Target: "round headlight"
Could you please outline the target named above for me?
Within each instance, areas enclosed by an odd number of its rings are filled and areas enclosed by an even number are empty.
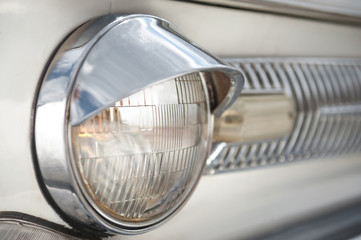
[[[202,170],[208,152],[212,127],[206,84],[201,73],[195,73],[162,82],[149,87],[121,100],[116,102],[89,119],[75,126],[69,126],[71,133],[72,154],[83,186],[94,205],[105,217],[109,216],[138,226],[155,222],[161,219],[182,203],[194,186]]]
[[[86,23],[72,33],[59,49],[50,64],[40,88],[35,108],[34,135],[34,146],[39,178],[45,194],[64,218],[71,224],[90,228],[108,233],[112,232],[128,234],[140,233],[153,228],[179,209],[193,190],[202,173],[211,143],[214,114],[220,114],[237,96],[243,85],[243,77],[239,71],[225,65],[177,33],[169,23],[156,17],[141,15],[107,16]]]

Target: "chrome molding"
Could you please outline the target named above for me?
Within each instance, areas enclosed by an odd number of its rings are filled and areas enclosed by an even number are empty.
[[[145,223],[137,222],[125,222],[105,214],[97,209],[96,205],[86,193],[73,159],[71,148],[71,136],[68,126],[73,126],[104,109],[108,105],[153,84],[195,72],[211,73],[216,72],[222,76],[218,79],[212,79],[208,81],[229,81],[230,89],[214,106],[213,114],[220,114],[239,94],[243,85],[243,76],[240,71],[224,64],[178,33],[172,25],[164,20],[156,17],[144,15],[125,15],[121,16],[111,15],[96,19],[84,24],[72,33],[59,49],[52,61],[42,81],[34,108],[34,153],[40,181],[46,196],[56,205],[58,210],[70,224],[89,228],[107,233],[138,234],[154,228],[181,208],[187,197],[171,208],[165,215],[158,219],[151,219]]]
[[[297,16],[324,20],[329,21],[334,21],[346,23],[361,24],[361,5],[356,1],[344,1],[340,0],[332,1],[325,1],[315,0],[307,1],[303,0],[299,1],[295,0],[193,0],[196,2],[236,8],[253,10]]]
[[[287,222],[286,224],[275,229],[269,230],[262,233],[256,233],[256,236],[248,238],[250,240],[277,240],[300,239],[360,239],[361,231],[361,206],[360,199],[358,199],[354,202],[348,202],[348,205],[337,206],[336,208],[317,214],[311,217],[304,218],[293,222]]]
[[[341,59],[303,58],[228,58],[223,61],[245,72],[246,78],[244,89],[241,95],[265,93],[271,94],[277,92],[282,92],[292,97],[296,104],[297,113],[296,120],[292,133],[288,136],[277,139],[266,139],[268,140],[242,143],[229,143],[219,142],[213,144],[212,151],[207,163],[205,174],[210,174],[270,165],[280,163],[354,152],[361,150],[361,59]]]

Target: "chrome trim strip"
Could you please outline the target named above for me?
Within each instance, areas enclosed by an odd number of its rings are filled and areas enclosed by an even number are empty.
[[[330,2],[314,0],[310,1],[280,0],[192,0],[195,2],[219,6],[223,6],[242,9],[246,9],[267,12],[311,18],[345,23],[360,24],[361,22],[361,5],[356,1],[334,1]]]
[[[270,165],[286,162],[360,151],[361,131],[361,73],[360,69],[361,59],[329,58],[303,58],[225,58],[224,61],[231,65],[244,70],[246,77],[244,95],[258,94],[262,89],[262,93],[272,94],[276,88],[295,99],[297,115],[293,131],[290,135],[280,139],[267,139],[260,141],[241,143],[214,143],[213,150],[208,160],[205,174],[210,174]],[[280,84],[256,84],[262,82],[271,82]]]
[[[300,239],[359,239],[361,236],[361,198],[347,204],[347,206],[344,202],[342,206],[337,206],[336,209],[328,209],[323,211],[323,212],[311,217],[303,217],[299,220],[288,222],[275,228],[262,231],[255,234],[257,236],[246,238],[250,240],[277,240]],[[359,237],[352,238],[357,235]]]

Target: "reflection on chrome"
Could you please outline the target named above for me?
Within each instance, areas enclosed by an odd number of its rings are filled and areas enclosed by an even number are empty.
[[[246,80],[243,91],[239,98],[231,108],[237,109],[237,113],[226,113],[215,121],[217,134],[212,148],[212,153],[207,162],[206,174],[249,168],[299,160],[360,151],[361,141],[361,59],[337,59],[303,58],[231,58],[224,60],[231,65],[245,72]],[[263,106],[273,110],[272,114],[265,114],[263,119],[259,114],[257,120],[251,113],[255,111],[254,107],[249,111],[244,102],[247,98],[251,98],[258,102],[259,107]],[[270,106],[272,99],[281,94],[285,99],[276,106]],[[232,116],[231,120],[243,118],[237,125],[231,121],[228,125],[226,121],[228,115]],[[285,134],[293,117],[294,119],[292,130],[282,136],[281,132]],[[233,123],[238,129],[247,128],[247,131],[231,131]],[[292,99],[296,111],[292,110],[292,104],[286,99]],[[274,133],[278,128],[279,134]],[[287,111],[290,115],[287,120]]]
[[[69,220],[85,227],[108,233],[136,234],[151,230],[178,211],[192,192],[201,175],[209,150],[213,126],[213,115],[222,114],[226,107],[235,101],[243,86],[243,74],[238,70],[226,65],[175,31],[171,24],[160,18],[144,15],[111,15],[98,18],[80,26],[61,46],[50,64],[41,86],[35,109],[34,135],[37,161],[42,185],[49,197]],[[221,83],[227,87],[218,88]]]

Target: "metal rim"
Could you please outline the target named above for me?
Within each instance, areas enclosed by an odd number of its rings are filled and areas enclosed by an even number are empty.
[[[110,218],[106,214],[102,214],[86,195],[81,183],[70,149],[70,141],[68,131],[68,124],[71,124],[70,115],[72,93],[78,81],[79,73],[90,53],[102,37],[110,32],[114,27],[137,20],[157,22],[153,30],[160,30],[168,32],[178,40],[194,59],[205,59],[202,63],[195,65],[191,63],[181,65],[179,69],[173,69],[144,83],[143,88],[153,83],[160,81],[159,76],[164,80],[194,72],[220,71],[227,75],[231,84],[231,88],[227,96],[214,113],[220,112],[233,101],[243,86],[243,75],[236,69],[225,66],[216,58],[205,52],[191,42],[174,31],[170,24],[164,20],[153,16],[141,15],[116,16],[112,15],[99,18],[81,26],[66,40],[53,59],[44,78],[37,97],[34,113],[34,139],[35,153],[39,169],[40,178],[45,186],[45,190],[62,212],[78,224],[98,230],[110,233],[135,234],[142,233],[154,228],[181,208],[192,192],[201,175],[200,171],[195,184],[182,202],[178,204],[163,218],[144,225],[130,224]],[[209,117],[209,131],[211,131],[212,117]],[[138,88],[128,89],[129,94]],[[202,170],[206,162],[204,158]],[[129,32],[133,29],[128,28]],[[213,134],[209,133],[209,137]]]

